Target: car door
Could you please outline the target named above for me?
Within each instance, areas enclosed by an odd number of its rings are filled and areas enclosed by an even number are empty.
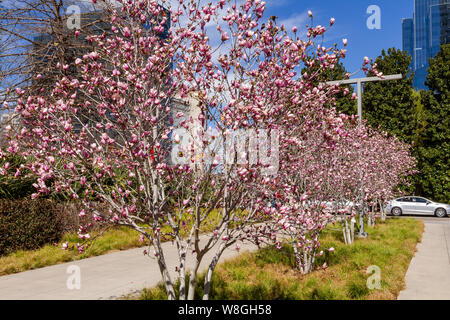
[[[413,207],[414,203],[412,202],[412,198],[410,197],[405,197],[399,200],[400,203],[402,208],[403,214],[414,214]]]
[[[412,206],[411,206],[413,214],[428,214],[427,209],[427,200],[423,198],[419,197],[412,197]]]
[[[421,204],[420,208],[422,214],[430,215],[434,215],[435,207],[433,204],[433,202],[426,199],[425,198],[417,197],[417,202]]]

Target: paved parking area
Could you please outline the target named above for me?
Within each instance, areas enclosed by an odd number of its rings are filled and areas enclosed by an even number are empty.
[[[411,262],[406,275],[406,287],[398,296],[398,300],[450,300],[450,218],[441,219],[433,217],[414,217],[414,218],[423,220],[425,225],[425,230],[422,238],[422,242],[418,244],[416,253]]]

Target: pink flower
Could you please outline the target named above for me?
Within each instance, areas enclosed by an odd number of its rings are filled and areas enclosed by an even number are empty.
[[[226,32],[222,32],[221,37],[221,39],[223,42],[228,40],[229,38],[228,34]]]
[[[90,234],[80,234],[78,235],[80,239],[85,240],[90,238]]]
[[[131,36],[131,32],[129,28],[127,27],[125,27],[123,31],[123,33],[125,37],[129,37]]]
[[[96,52],[91,52],[89,55],[89,57],[93,60],[97,60],[99,58],[99,54]]]

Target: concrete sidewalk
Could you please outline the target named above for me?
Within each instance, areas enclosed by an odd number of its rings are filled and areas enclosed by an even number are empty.
[[[36,299],[54,300],[69,299],[113,299],[147,287],[152,287],[162,280],[156,260],[143,255],[144,248],[138,248],[85,259],[0,277],[0,300],[15,299],[13,300]],[[176,245],[169,242],[163,244],[166,255],[166,261],[173,280],[176,276],[175,267],[178,263]],[[81,289],[68,289],[67,282],[71,275],[68,271],[69,266],[79,266],[81,278]],[[221,261],[235,256],[239,254],[233,245],[223,253]],[[258,249],[253,245],[240,243],[240,252]],[[212,255],[211,251],[204,258],[200,270],[206,270],[208,261]],[[189,255],[187,263],[188,268],[193,266],[192,255]]]
[[[450,224],[448,219],[444,219],[439,222],[435,222],[425,221],[425,230],[422,238],[422,242],[418,244],[416,253],[411,262],[406,275],[406,287],[399,295],[398,300],[450,300]]]

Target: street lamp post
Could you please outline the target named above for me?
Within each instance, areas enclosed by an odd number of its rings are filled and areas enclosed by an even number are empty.
[[[326,82],[326,84],[330,85],[334,85],[357,84],[357,109],[359,120],[359,125],[362,126],[362,84],[368,82],[396,80],[402,79],[402,74],[391,75],[383,76],[382,78],[378,77],[371,77],[351,79],[332,81]],[[360,216],[359,221],[360,227],[359,231],[357,235],[359,237],[366,237],[369,235],[364,230],[364,216],[363,195],[362,184],[361,187],[361,195],[360,212]]]

